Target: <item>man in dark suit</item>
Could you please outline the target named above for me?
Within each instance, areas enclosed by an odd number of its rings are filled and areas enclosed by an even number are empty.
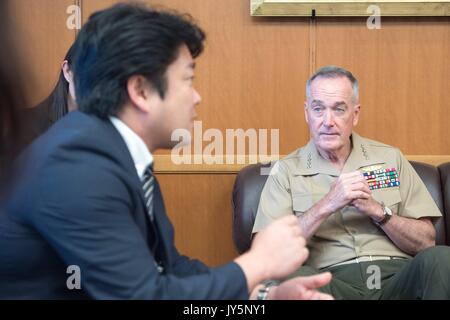
[[[68,115],[32,144],[21,157],[18,173],[4,213],[0,215],[0,298],[48,298],[223,299],[244,299],[257,296],[258,284],[267,279],[281,278],[296,270],[309,254],[294,216],[280,220],[258,234],[250,251],[221,267],[209,268],[200,262],[180,255],[174,245],[173,227],[166,215],[160,189],[152,173],[153,153],[156,149],[172,147],[171,134],[176,129],[191,129],[200,97],[193,87],[194,60],[203,50],[204,32],[184,17],[152,10],[136,5],[119,5],[93,14],[78,35],[81,47],[73,63],[77,101],[80,110]],[[314,290],[330,281],[329,273],[313,277],[293,279],[271,290],[271,298],[330,298]],[[269,287],[260,289],[259,296],[265,298]]]

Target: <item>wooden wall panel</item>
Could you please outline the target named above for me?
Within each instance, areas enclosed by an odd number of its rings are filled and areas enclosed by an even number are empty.
[[[41,101],[50,93],[57,81],[59,74],[61,63],[68,49],[73,42],[75,38],[76,31],[67,29],[66,22],[69,15],[65,12],[69,6],[75,4],[75,0],[15,0],[10,2],[12,18],[16,32],[15,37],[21,49],[22,56],[27,72],[26,82],[24,85],[29,103],[30,107],[35,105]]]
[[[243,0],[210,1],[200,0],[166,0],[152,1],[144,1],[152,5],[163,5],[168,8],[174,8],[181,12],[189,12],[206,32],[208,37],[204,54],[198,59],[195,84],[203,99],[198,109],[199,119],[203,121],[203,129],[218,128],[225,134],[225,129],[275,128],[280,130],[280,152],[286,154],[309,139],[303,115],[304,85],[309,75],[309,21],[305,18],[251,18],[250,13],[249,1]],[[83,0],[83,17],[87,18],[93,12],[116,2],[111,0]]]
[[[216,266],[230,261],[237,256],[237,252],[232,241],[232,219],[231,194],[235,178],[235,174],[159,174],[157,177],[162,189],[167,211],[175,229],[175,240],[178,250],[184,254],[201,260],[211,266]]]
[[[450,128],[447,123],[450,118],[450,101],[447,96],[450,91],[450,64],[448,56],[450,52],[450,18],[381,18],[381,30],[369,30],[366,26],[366,19],[348,18],[345,19],[319,19],[317,25],[317,36],[316,55],[317,67],[329,64],[340,65],[351,70],[360,81],[362,116],[358,130],[362,134],[373,139],[397,146],[406,154],[422,154],[427,155],[450,154]]]

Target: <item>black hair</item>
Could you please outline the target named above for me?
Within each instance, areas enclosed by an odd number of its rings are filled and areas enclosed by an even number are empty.
[[[44,102],[48,105],[49,120],[54,123],[68,113],[68,104],[69,84],[66,79],[62,70],[60,70],[58,80],[54,88],[50,94]],[[78,47],[78,43],[76,40],[69,49],[64,58],[68,63],[69,67],[71,68],[74,55]]]
[[[194,58],[201,54],[206,34],[194,23],[189,15],[183,15],[173,12],[154,10],[140,4],[117,4],[107,9],[94,13],[80,31],[78,37],[81,47],[72,64],[72,69],[74,76],[77,103],[79,110],[104,118],[117,115],[128,99],[127,84],[128,79],[134,75],[143,75],[163,99],[167,90],[166,72],[169,65],[177,59],[180,47],[185,44]]]

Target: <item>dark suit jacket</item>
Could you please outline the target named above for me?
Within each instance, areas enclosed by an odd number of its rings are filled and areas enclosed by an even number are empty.
[[[4,210],[0,216],[0,298],[54,298],[185,299],[248,299],[248,291],[244,274],[239,266],[233,262],[218,268],[209,268],[199,262],[180,255],[174,245],[173,228],[166,214],[159,187],[155,186],[155,218],[159,240],[158,251],[166,271],[162,274],[158,273],[149,241],[153,236],[145,206],[141,183],[130,154],[121,136],[110,122],[77,111],[71,113],[58,122],[26,149],[21,158],[18,176]],[[81,271],[81,290],[67,288],[66,282],[73,273],[67,273],[67,266],[77,265]]]

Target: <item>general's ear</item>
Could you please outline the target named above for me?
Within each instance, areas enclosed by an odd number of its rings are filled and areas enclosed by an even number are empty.
[[[356,104],[354,107],[353,113],[354,112],[353,122],[353,126],[356,126],[358,123],[359,122],[360,110],[361,107],[360,104]]]
[[[304,114],[307,125],[309,123],[308,114],[308,103],[306,100],[304,103]]]

